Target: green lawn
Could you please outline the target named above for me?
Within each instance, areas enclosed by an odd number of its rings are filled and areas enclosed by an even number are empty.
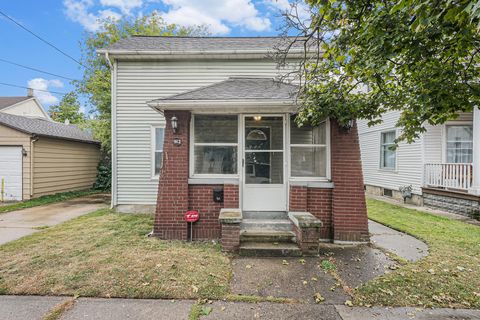
[[[400,306],[447,307],[480,308],[480,227],[414,210],[404,208],[376,200],[370,199],[367,201],[369,218],[383,224],[412,235],[426,242],[429,246],[429,256],[415,263],[409,263],[389,274],[379,277],[356,290],[355,299],[356,304]]]
[[[90,190],[73,191],[44,196],[37,198],[25,201],[8,204],[0,206],[0,213],[4,213],[21,209],[29,208],[37,206],[49,204],[63,201],[75,198],[89,195],[99,193],[99,191],[88,189]]]
[[[231,270],[229,258],[221,252],[218,245],[172,241],[164,241],[144,236],[152,230],[153,216],[149,215],[116,214],[109,210],[103,209],[4,245],[0,247],[0,294],[69,295],[104,297],[149,298],[221,298],[227,296]]]

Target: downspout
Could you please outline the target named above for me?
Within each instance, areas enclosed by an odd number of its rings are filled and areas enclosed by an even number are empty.
[[[116,62],[112,63],[109,56],[109,52],[105,52],[105,58],[111,71],[111,145],[111,154],[112,178],[111,186],[112,184],[111,200],[111,204],[110,208],[113,209],[117,204],[117,168],[116,164],[117,160],[116,149],[116,85],[115,81],[116,77],[116,67],[115,69]]]
[[[30,140],[30,199],[32,199],[34,194],[34,148],[34,143],[40,138],[36,135],[32,135],[31,139]]]

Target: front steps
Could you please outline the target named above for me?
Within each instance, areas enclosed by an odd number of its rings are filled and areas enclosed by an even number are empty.
[[[296,243],[295,233],[293,231],[293,224],[288,217],[287,212],[253,212],[243,212],[243,219],[240,225],[240,245],[239,254],[243,256],[259,256],[263,257],[286,256],[299,256],[303,255]]]

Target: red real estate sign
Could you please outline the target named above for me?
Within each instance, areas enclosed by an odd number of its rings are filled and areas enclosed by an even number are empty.
[[[186,212],[185,216],[185,220],[188,222],[192,223],[198,221],[200,216],[199,217],[199,213],[196,211],[192,210],[187,212]]]

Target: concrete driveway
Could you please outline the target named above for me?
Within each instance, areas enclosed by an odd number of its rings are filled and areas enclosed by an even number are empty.
[[[53,204],[24,209],[14,211],[6,213],[0,214],[0,245],[33,233],[40,231],[42,227],[49,227],[108,206],[108,202],[109,196],[104,194],[97,194],[95,195],[87,196]]]

